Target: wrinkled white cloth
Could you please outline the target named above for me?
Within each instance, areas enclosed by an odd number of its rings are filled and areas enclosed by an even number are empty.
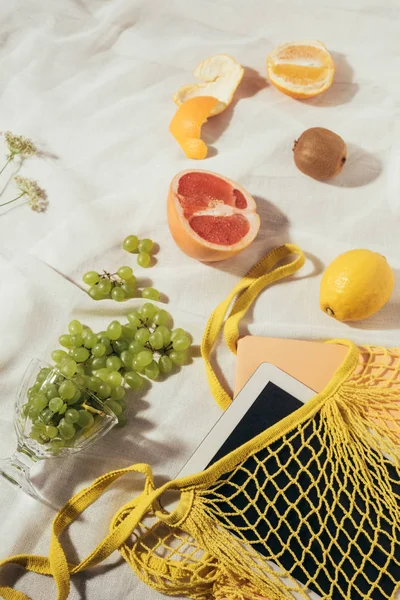
[[[50,204],[46,214],[35,214],[25,205],[0,208],[0,369],[0,456],[10,455],[16,443],[12,426],[13,404],[26,366],[32,357],[47,358],[73,316],[95,328],[127,313],[128,306],[107,301],[95,303],[84,293],[80,278],[85,270],[118,267],[136,260],[121,250],[122,239],[132,233],[153,239],[161,246],[154,269],[135,269],[139,277],[150,281],[167,296],[176,324],[189,330],[198,345],[208,316],[243,274],[268,250],[291,240],[307,251],[309,263],[297,277],[264,291],[242,327],[253,334],[310,338],[349,337],[355,341],[400,344],[400,260],[399,253],[400,189],[399,65],[400,59],[398,0],[291,0],[168,0],[16,0],[0,3],[0,129],[30,136],[44,154],[25,161],[18,174],[35,178],[48,194]],[[197,358],[165,383],[154,383],[145,394],[129,401],[128,426],[112,432],[85,453],[62,461],[48,461],[36,476],[35,481],[58,506],[101,473],[137,462],[150,462],[160,482],[176,474],[221,413],[209,393],[201,358]],[[219,172],[240,182],[257,199],[262,228],[255,243],[238,257],[222,264],[202,265],[183,255],[171,239],[166,221],[166,200],[171,177],[185,168],[202,168]],[[319,281],[324,266],[343,250],[362,246],[384,253],[396,272],[397,286],[390,304],[367,322],[349,327],[327,318],[319,309]],[[175,108],[171,97],[180,85],[194,81],[191,72],[205,57],[221,52],[230,54],[246,67],[244,79],[230,108],[204,126],[204,137],[212,147],[209,158],[200,163],[187,159],[167,130]],[[337,66],[335,81],[328,93],[306,102],[289,99],[266,82],[265,58],[277,43],[306,38],[322,40],[331,50]],[[0,480],[0,558],[23,551],[47,555],[53,511]],[[309,126],[325,126],[340,134],[348,143],[349,161],[338,179],[325,184],[303,176],[294,166],[291,149],[294,141]],[[96,571],[74,577],[70,599],[107,600],[111,597],[155,600],[161,596],[142,584],[116,555]],[[141,488],[142,481],[132,475],[80,518],[64,541],[72,561],[87,554],[108,530],[109,519],[118,507]],[[54,584],[48,579],[9,568],[0,573],[0,583],[16,585],[37,600],[54,598]],[[229,383],[233,382],[235,360],[221,344],[217,358]],[[11,164],[0,178],[0,191],[19,166]],[[12,182],[1,195],[2,202],[12,198]],[[1,141],[0,156],[7,150]]]

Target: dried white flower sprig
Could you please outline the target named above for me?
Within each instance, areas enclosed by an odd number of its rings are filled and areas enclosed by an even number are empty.
[[[20,192],[20,194],[13,199],[0,205],[0,207],[10,204],[25,196],[28,198],[27,204],[34,212],[43,212],[47,209],[48,201],[46,192],[38,185],[36,181],[21,176],[17,176],[13,179]]]
[[[11,161],[14,160],[15,156],[20,156],[22,159],[30,157],[38,154],[38,150],[34,144],[31,140],[22,136],[15,135],[8,131],[3,134],[9,151],[6,162],[0,171],[0,175]]]

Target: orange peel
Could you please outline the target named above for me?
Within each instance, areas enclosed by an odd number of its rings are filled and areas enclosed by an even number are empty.
[[[173,97],[175,103],[179,106],[192,98],[204,96],[211,96],[218,99],[218,102],[212,110],[210,117],[218,114],[225,110],[232,100],[234,94],[243,77],[244,69],[235,59],[228,55],[222,54],[218,54],[202,61],[195,70],[194,75],[201,83],[184,85],[180,87]]]
[[[284,43],[276,47],[267,58],[267,70],[269,78],[274,86],[283,93],[294,98],[305,99],[318,95],[327,90],[332,84],[335,72],[335,65],[332,57],[323,43],[315,40]]]
[[[208,150],[207,146],[201,138],[201,128],[211,115],[212,111],[218,103],[218,99],[210,96],[200,96],[189,99],[180,106],[171,121],[169,129],[171,133],[180,145],[188,158],[197,159],[204,159],[207,155]]]

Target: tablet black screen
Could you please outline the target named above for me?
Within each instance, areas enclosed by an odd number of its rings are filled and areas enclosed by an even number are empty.
[[[248,459],[234,474],[229,473],[219,479],[217,496],[211,488],[207,494],[218,506],[216,516],[226,528],[240,527],[242,537],[257,551],[271,561],[278,555],[283,567],[303,584],[315,576],[319,589],[312,585],[308,587],[325,598],[336,600],[350,597],[354,600],[366,600],[374,583],[380,585],[373,592],[373,600],[392,598],[400,578],[400,567],[393,561],[387,561],[394,545],[394,557],[400,557],[400,539],[393,539],[399,532],[388,515],[375,513],[373,495],[355,493],[348,475],[348,469],[358,469],[359,465],[347,465],[347,474],[344,465],[335,465],[336,474],[332,474],[332,461],[327,457],[331,449],[321,445],[320,437],[315,435],[315,430],[324,426],[318,413],[303,430],[303,436],[296,436],[285,446],[278,440]],[[268,384],[252,406],[212,459],[211,464],[249,440],[300,407],[302,403],[272,383]],[[400,498],[399,476],[396,470],[386,463],[387,475],[386,481],[390,481],[395,493]],[[308,552],[303,551],[315,532],[316,536]],[[246,494],[232,492],[245,484]],[[249,496],[257,501],[257,511],[249,501]],[[366,464],[374,480],[373,464]],[[375,547],[371,552],[371,539],[376,539]],[[231,499],[226,506],[221,496]],[[257,474],[249,481],[248,472]],[[325,560],[325,551],[329,546],[330,552]],[[321,520],[326,523],[321,533]],[[318,569],[323,562],[325,569]],[[320,477],[322,469],[326,477]],[[321,504],[321,496],[327,501]],[[363,518],[368,511],[368,520]],[[281,520],[280,515],[288,515]]]

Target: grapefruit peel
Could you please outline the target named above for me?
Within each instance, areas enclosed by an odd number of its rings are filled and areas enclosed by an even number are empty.
[[[235,59],[228,55],[222,54],[218,54],[202,61],[195,70],[193,74],[201,83],[183,85],[178,90],[173,97],[174,102],[179,106],[191,98],[203,96],[211,96],[217,98],[218,102],[212,109],[210,116],[214,116],[225,110],[232,100],[234,94],[243,77],[244,69]]]

